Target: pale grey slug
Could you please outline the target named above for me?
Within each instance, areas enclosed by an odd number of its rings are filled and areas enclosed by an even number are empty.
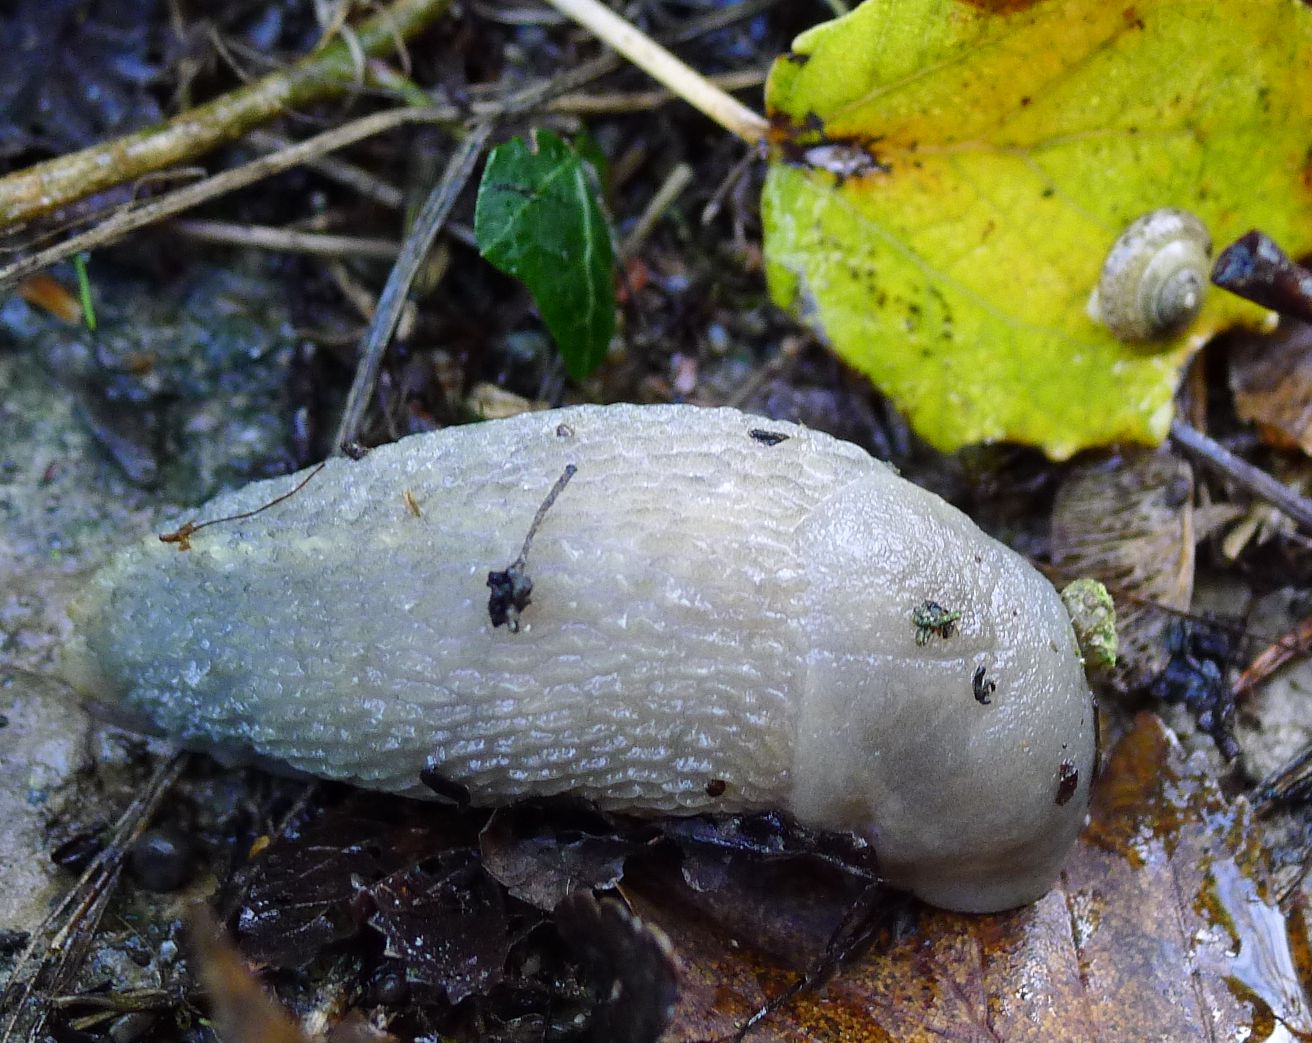
[[[945,908],[987,912],[1029,902],[1048,890],[1085,816],[1095,759],[1094,708],[1070,624],[1057,593],[1025,560],[978,530],[963,514],[854,446],[802,427],[725,410],[677,406],[580,406],[416,435],[355,460],[333,459],[297,493],[259,513],[197,532],[185,552],[151,537],[121,552],[91,580],[73,607],[75,634],[63,653],[63,675],[89,698],[116,702],[191,747],[246,750],[295,770],[415,797],[430,795],[419,775],[430,767],[487,806],[532,795],[573,793],[622,813],[679,814],[781,808],[809,827],[856,832],[870,842],[889,881]],[[490,623],[488,575],[513,561],[552,484],[561,486],[526,555],[532,590],[517,632]],[[303,474],[258,483],[208,503],[202,518],[249,513],[293,489]]]

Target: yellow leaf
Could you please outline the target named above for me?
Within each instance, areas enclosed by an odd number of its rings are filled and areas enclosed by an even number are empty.
[[[773,297],[814,325],[841,355],[894,399],[923,437],[944,451],[980,441],[1011,440],[1042,446],[1055,459],[1111,441],[1159,442],[1168,430],[1179,367],[1213,332],[1236,321],[1258,322],[1263,311],[1213,288],[1198,319],[1175,338],[1143,346],[1120,343],[1086,309],[1108,249],[1133,218],[1163,206],[1197,213],[1220,246],[1259,226],[1296,256],[1312,247],[1312,10],[1298,0],[1142,0],[1131,5],[1095,0],[971,3],[962,0],[869,0],[851,14],[805,33],[773,68],[767,91],[774,154],[763,197],[768,273]]]

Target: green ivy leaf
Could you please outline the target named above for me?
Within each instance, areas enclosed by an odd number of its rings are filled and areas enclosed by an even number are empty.
[[[570,146],[548,131],[534,131],[531,143],[517,137],[491,152],[479,187],[475,216],[475,234],[482,256],[502,271],[522,281],[530,290],[547,326],[560,349],[566,369],[573,378],[581,379],[593,371],[603,358],[615,329],[614,257],[608,226],[593,192],[584,162]]]

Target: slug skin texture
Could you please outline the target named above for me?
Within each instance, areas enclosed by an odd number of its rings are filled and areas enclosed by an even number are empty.
[[[1084,819],[1094,767],[1094,707],[1059,595],[1024,559],[982,533],[966,516],[852,445],[801,427],[724,409],[619,405],[533,413],[411,437],[355,460],[333,459],[296,494],[248,518],[202,528],[182,551],[150,534],[95,574],[72,609],[76,635],[63,652],[62,674],[89,699],[110,703],[190,747],[255,755],[293,770],[414,797],[433,796],[419,776],[430,767],[483,805],[569,792],[621,813],[673,815],[783,808],[808,827],[854,831],[870,841],[890,881],[943,908],[986,912],[1031,902],[1049,888]],[[536,513],[569,464],[578,469],[543,515],[524,563],[533,588],[517,632],[490,622],[488,576],[517,559]],[[208,520],[256,510],[295,488],[305,473],[254,484],[208,503],[196,516]],[[952,624],[929,630],[914,621],[927,601],[960,615]]]

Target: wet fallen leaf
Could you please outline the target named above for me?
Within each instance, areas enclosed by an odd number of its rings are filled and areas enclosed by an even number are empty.
[[[384,815],[377,800],[365,795],[334,810],[300,834],[281,837],[262,850],[261,855],[244,870],[238,886],[237,921],[238,939],[245,955],[264,965],[285,968],[302,966],[317,956],[326,946],[356,934],[359,926],[352,914],[352,904],[364,887],[449,845],[452,828],[448,819],[415,802],[395,802],[391,818]]]
[[[974,442],[1007,439],[1038,445],[1058,459],[1086,446],[1121,440],[1156,443],[1167,434],[1179,365],[1215,330],[1237,320],[1255,321],[1262,311],[1226,293],[1211,293],[1195,324],[1174,338],[1149,345],[1125,346],[1086,313],[1108,247],[1135,217],[1161,206],[1197,213],[1220,244],[1259,226],[1297,255],[1312,248],[1312,179],[1308,172],[1309,125],[1312,121],[1312,8],[1290,0],[1106,3],[1101,0],[869,0],[849,15],[806,32],[773,68],[767,91],[774,156],[762,199],[770,288],[776,301],[799,312],[844,357],[894,399],[922,436],[944,451]]]
[[[1126,455],[1072,469],[1060,487],[1053,506],[1051,548],[1053,565],[1066,580],[1088,575],[1101,581],[1114,596],[1119,652],[1113,678],[1124,691],[1141,687],[1164,670],[1169,656],[1163,636],[1173,617],[1169,610],[1186,611],[1190,606],[1194,581],[1195,543],[1192,470],[1187,463],[1165,450]]]
[[[643,923],[620,902],[611,898],[599,902],[589,891],[576,891],[561,901],[554,913],[559,933],[591,978],[598,1001],[593,1017],[592,1037],[614,1043],[649,1043],[658,1039],[672,1017],[678,993],[678,976],[670,944],[661,931]]]
[[[920,908],[913,928],[875,945],[820,989],[806,991],[762,1022],[751,1040],[916,1043],[929,1040],[1118,1043],[1133,1040],[1312,1040],[1312,1014],[1307,997],[1308,969],[1301,928],[1293,941],[1269,892],[1265,859],[1249,804],[1224,798],[1201,755],[1189,759],[1159,719],[1145,713],[1113,752],[1096,791],[1089,825],[1055,890],[1033,906],[995,916],[965,916]],[[782,965],[737,942],[677,892],[630,894],[637,913],[669,934],[679,957],[683,988],[667,1042],[730,1038],[743,1020],[796,979]]]
[[[402,960],[413,993],[423,997],[423,986],[430,995],[457,1003],[472,994],[482,994],[502,979],[510,940],[503,893],[481,868],[475,853],[456,851],[395,873],[364,890],[375,909],[369,923],[386,939],[386,955]]]
[[[309,1043],[309,1039],[296,1023],[256,979],[236,949],[202,906],[193,911],[190,935],[198,976],[209,999],[215,1029],[219,1037],[227,1043]]]
[[[198,977],[208,997],[215,1034],[224,1043],[313,1043],[320,1036],[310,1037],[269,992],[264,989],[235,947],[203,906],[197,906],[191,911],[189,934]],[[395,1037],[373,1026],[359,1010],[350,1010],[322,1038],[325,1043],[396,1043]]]
[[[1234,346],[1229,355],[1229,374],[1236,412],[1240,419],[1254,423],[1265,441],[1280,448],[1297,448],[1312,456],[1312,325],[1294,322],[1284,326],[1272,337],[1250,339]]]
[[[82,321],[82,306],[77,296],[69,291],[62,283],[46,273],[39,273],[23,280],[18,286],[18,294],[29,303],[44,310],[65,323],[76,324]]]
[[[544,817],[541,810],[530,805],[498,809],[480,834],[479,845],[485,869],[515,897],[545,912],[554,909],[563,898],[579,889],[609,889],[622,878],[625,858],[639,846],[607,826],[605,819],[580,817],[578,822],[565,824]]]

